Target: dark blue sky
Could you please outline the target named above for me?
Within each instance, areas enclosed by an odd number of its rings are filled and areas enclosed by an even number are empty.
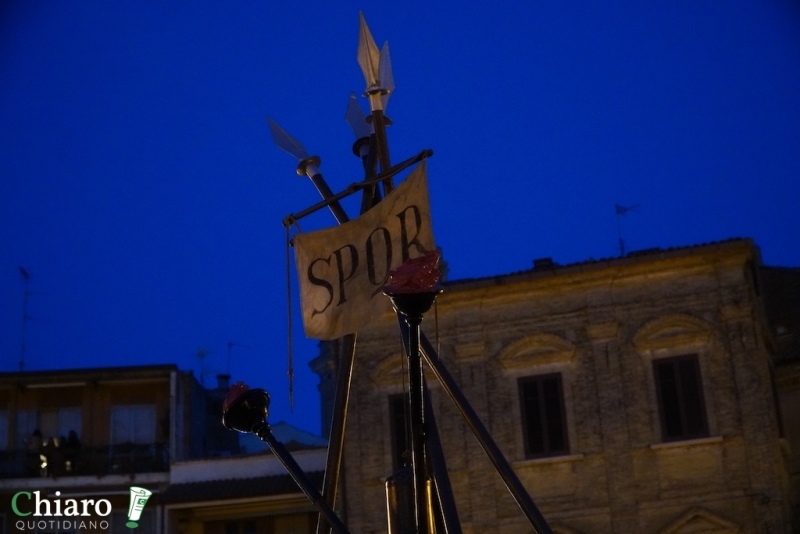
[[[295,175],[293,159],[273,146],[264,116],[270,115],[323,160],[322,170],[334,191],[362,178],[360,163],[350,153],[353,137],[343,118],[350,90],[362,92],[365,84],[355,58],[359,8],[363,8],[378,45],[389,39],[397,88],[388,108],[392,160],[398,162],[428,147],[436,151],[428,166],[434,230],[454,278],[476,277],[527,269],[534,258],[550,256],[560,264],[619,254],[614,204],[641,206],[621,219],[623,236],[629,249],[682,246],[739,236],[755,238],[767,264],[800,267],[800,6],[790,0],[584,3],[562,2],[488,2],[477,5],[407,1],[372,6],[350,2],[81,1],[39,2],[17,0],[0,7],[0,371],[16,371],[20,356],[23,284],[18,265],[30,272],[26,370],[172,362],[199,375],[198,349],[205,349],[206,384],[226,368],[227,343],[233,341],[231,374],[273,392],[273,422],[283,419],[315,432],[319,427],[316,378],[305,365],[317,352],[295,321],[297,392],[294,415],[288,412],[286,377],[286,297],[283,217],[319,200],[309,181]],[[305,231],[334,224],[328,212],[301,223]]]

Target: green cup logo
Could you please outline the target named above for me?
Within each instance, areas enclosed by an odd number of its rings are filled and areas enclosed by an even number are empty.
[[[152,493],[152,492],[144,488],[138,487],[130,487],[130,502],[128,516],[128,521],[125,525],[129,528],[138,528],[138,523],[137,522],[140,518],[145,505]]]

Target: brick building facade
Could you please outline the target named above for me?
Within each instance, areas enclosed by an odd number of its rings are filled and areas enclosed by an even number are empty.
[[[422,326],[444,362],[557,534],[639,534],[796,532],[798,453],[800,449],[800,368],[791,319],[776,326],[774,314],[794,317],[795,300],[768,313],[769,295],[785,295],[774,275],[762,281],[758,250],[749,239],[629,255],[624,258],[562,266],[541,262],[532,270],[503,276],[450,282]],[[351,531],[366,534],[387,531],[383,480],[394,471],[405,445],[394,422],[406,384],[396,317],[387,314],[377,325],[360,331],[345,450],[343,504]],[[446,394],[431,376],[427,379],[464,533],[522,533],[532,531]],[[321,392],[330,390],[326,351],[311,366],[322,372]],[[777,273],[797,285],[798,270]]]

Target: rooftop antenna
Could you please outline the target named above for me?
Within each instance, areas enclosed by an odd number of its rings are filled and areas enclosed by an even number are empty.
[[[24,368],[24,364],[26,347],[26,338],[27,324],[30,318],[27,311],[28,305],[28,298],[31,293],[29,290],[29,284],[30,276],[26,269],[21,266],[17,266],[23,281],[23,301],[22,324],[21,349],[19,364],[19,371],[22,372]]]
[[[620,257],[625,257],[625,246],[624,241],[622,237],[621,229],[620,216],[626,215],[628,212],[636,210],[640,205],[638,204],[628,207],[622,206],[618,204],[615,204],[615,209],[616,219],[618,231],[618,238],[620,253]]]

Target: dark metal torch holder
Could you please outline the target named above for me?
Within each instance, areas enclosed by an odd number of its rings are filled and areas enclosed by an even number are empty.
[[[440,287],[418,292],[394,292],[383,290],[389,297],[395,310],[408,326],[407,350],[409,385],[409,406],[411,445],[411,460],[413,475],[416,529],[419,534],[428,533],[427,474],[425,451],[426,444],[425,429],[425,389],[420,346],[420,326],[424,313],[430,309],[437,296],[443,291]]]

